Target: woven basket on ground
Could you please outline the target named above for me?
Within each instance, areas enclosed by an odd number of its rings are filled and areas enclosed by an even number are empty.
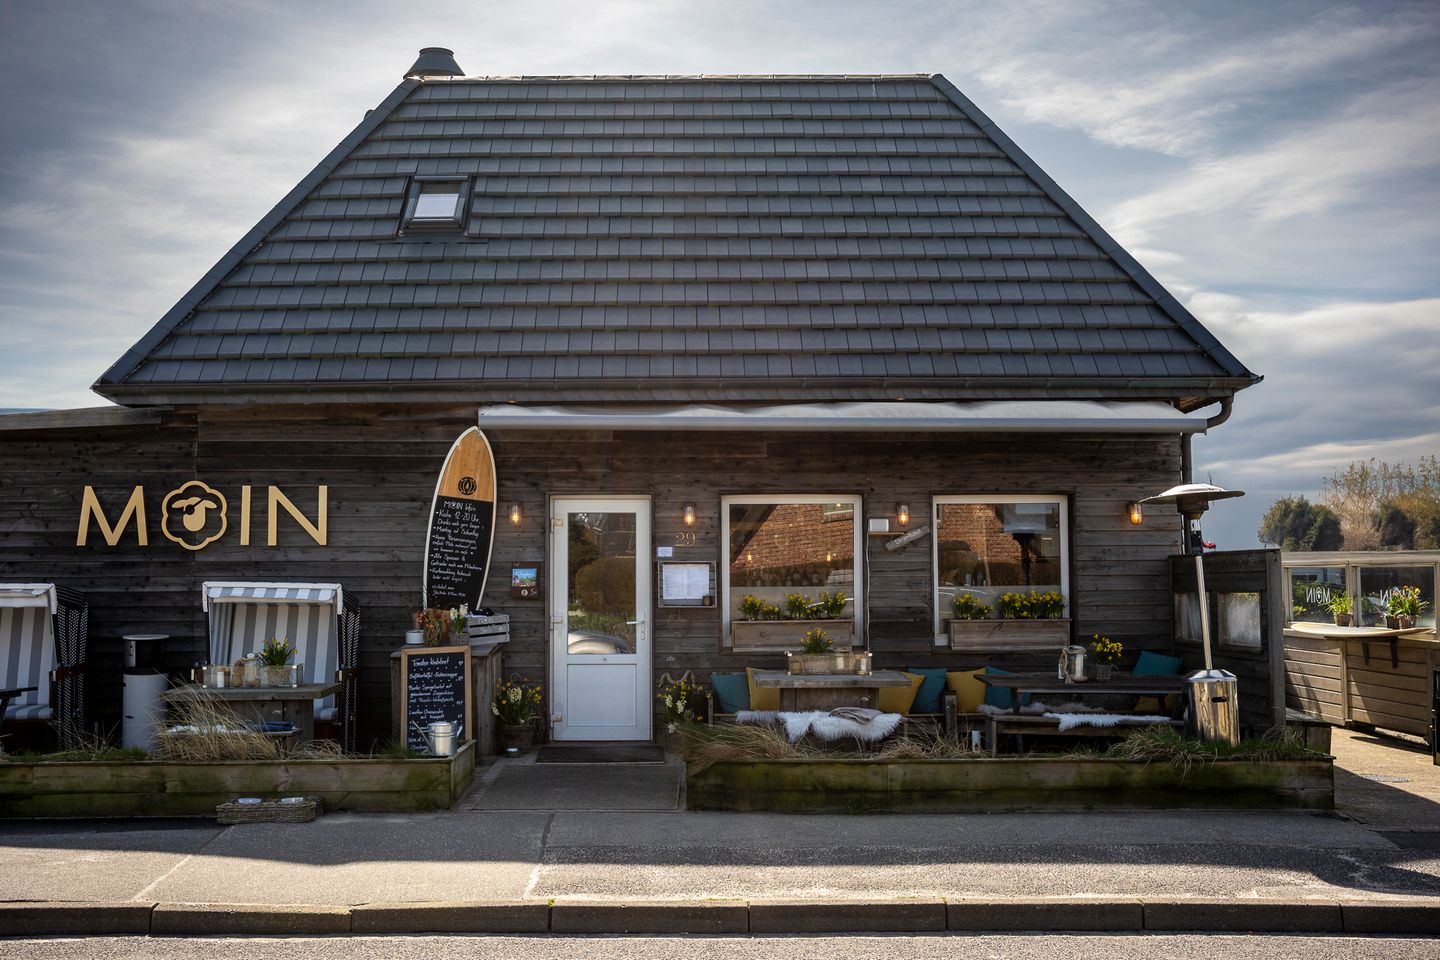
[[[217,821],[225,825],[260,822],[301,823],[314,821],[320,813],[319,798],[307,797],[297,803],[283,803],[277,800],[265,800],[258,804],[242,804],[232,800],[217,806]]]

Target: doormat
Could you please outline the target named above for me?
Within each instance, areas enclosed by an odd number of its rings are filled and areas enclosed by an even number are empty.
[[[1411,782],[1409,778],[1394,775],[1358,773],[1357,776],[1361,778],[1376,782],[1385,783],[1406,783]]]
[[[542,746],[536,753],[536,763],[574,763],[578,764],[603,763],[664,764],[664,751],[659,745],[648,743],[627,744],[553,744]]]

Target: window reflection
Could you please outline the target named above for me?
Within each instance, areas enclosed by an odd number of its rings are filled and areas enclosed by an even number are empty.
[[[851,502],[814,502],[806,503],[732,503],[728,504],[729,582],[728,607],[732,618],[738,618],[741,601],[746,594],[782,607],[787,594],[802,593],[816,601],[820,592],[842,591],[852,599],[855,592],[855,504]],[[853,616],[853,598],[846,610],[846,617]]]
[[[1417,626],[1434,627],[1436,623],[1435,608],[1435,566],[1363,566],[1358,569],[1360,602],[1357,622],[1363,626],[1385,626],[1386,607],[1391,596],[1402,587],[1418,587],[1424,605],[1416,622]]]
[[[1033,502],[996,502],[980,503],[943,503],[938,506],[937,549],[941,616],[947,616],[956,593],[974,594],[980,602],[993,607],[998,597],[1005,592],[1062,592],[1063,557],[1061,531],[1061,510],[1059,501]]]
[[[1289,621],[1294,622],[1333,622],[1333,616],[1328,606],[1334,596],[1346,593],[1345,567],[1295,567],[1287,569],[1290,585],[1290,602]]]
[[[568,518],[568,653],[587,655],[628,654],[635,652],[635,624],[628,622],[636,620],[636,517],[634,513],[569,513]]]

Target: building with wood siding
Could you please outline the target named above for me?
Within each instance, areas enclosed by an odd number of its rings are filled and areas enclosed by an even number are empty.
[[[136,631],[169,633],[174,667],[205,656],[202,580],[339,581],[365,608],[360,653],[362,730],[382,737],[389,713],[388,660],[418,603],[427,517],[438,470],[453,439],[478,421],[495,451],[501,512],[485,604],[513,618],[506,668],[553,681],[566,603],[549,595],[556,562],[551,513],[568,498],[632,497],[644,505],[634,551],[717,565],[710,605],[662,607],[653,594],[639,605],[648,651],[632,674],[647,695],[655,678],[780,663],[776,651],[735,650],[729,626],[741,597],[765,579],[740,566],[771,518],[806,510],[831,526],[808,552],[773,559],[764,590],[846,590],[857,633],[881,666],[975,663],[977,653],[950,649],[944,626],[955,591],[1050,585],[1063,590],[1074,637],[1106,632],[1135,649],[1170,645],[1169,556],[1180,547],[1177,516],[1128,523],[1126,504],[1181,482],[1190,437],[1256,378],[975,105],[941,76],[465,77],[446,52],[434,51],[94,385],[120,408],[0,417],[0,569],[6,577],[78,587],[91,597],[91,715],[112,724],[118,711],[119,636]],[[195,479],[222,493],[231,507],[230,529],[200,550],[161,536],[159,496]],[[542,563],[541,597],[511,598],[509,566]],[[113,528],[137,485],[144,487],[150,533]],[[77,543],[87,485],[116,539],[96,525]],[[1021,662],[1035,652],[992,650],[987,663]],[[325,516],[324,543],[295,520]],[[854,549],[825,548],[837,529]]]

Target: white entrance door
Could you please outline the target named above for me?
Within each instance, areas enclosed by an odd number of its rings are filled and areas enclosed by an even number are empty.
[[[557,740],[650,740],[653,705],[651,693],[651,517],[649,499],[629,497],[559,498],[552,500],[550,619],[552,736]]]

